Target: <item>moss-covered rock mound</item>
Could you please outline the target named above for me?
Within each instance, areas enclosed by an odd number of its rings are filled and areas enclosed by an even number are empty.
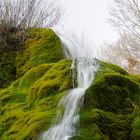
[[[27,71],[31,68],[32,68],[41,64],[48,63],[52,63],[57,62],[62,59],[64,58],[63,50],[61,44],[59,37],[56,35],[52,29],[45,29],[39,28],[41,29],[31,28],[33,29],[29,29],[28,32],[29,39],[25,42],[24,51],[19,53],[18,54],[16,58],[17,64],[16,62],[17,72],[17,77],[19,77],[21,76]]]
[[[0,88],[3,88],[9,85],[10,85],[10,83],[14,81],[20,77],[24,75],[25,72],[32,68],[40,65],[46,63],[52,63],[57,62],[60,60],[64,59],[63,49],[62,48],[61,43],[59,38],[52,29],[36,28],[32,28],[27,30],[27,36],[28,36],[23,46],[22,50],[18,51],[5,51],[4,53],[0,53]]]
[[[125,71],[121,68],[112,64],[99,61],[99,70],[96,74],[96,77],[92,84],[87,90],[84,99],[84,105],[81,110],[80,115],[80,127],[79,125],[80,130],[77,136],[74,137],[73,140],[138,140],[140,136],[139,117],[140,104],[140,77],[138,76],[134,76],[130,75]]]
[[[64,58],[63,52],[60,40],[56,35],[51,29],[33,29],[28,30],[28,38],[25,43],[23,51],[9,55],[8,57],[5,57],[7,63],[3,63],[4,67],[0,67],[3,72],[4,70],[7,77],[2,73],[0,81],[3,86],[1,86],[0,95],[0,140],[36,140],[40,132],[47,129],[50,125],[52,118],[56,112],[56,108],[61,97],[72,87],[71,83],[71,79],[70,72],[71,61]],[[4,89],[9,83],[10,87]],[[5,82],[2,81],[5,77]],[[14,74],[12,72],[14,68]]]

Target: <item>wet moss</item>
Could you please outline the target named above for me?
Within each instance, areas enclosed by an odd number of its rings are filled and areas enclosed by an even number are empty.
[[[132,101],[136,101],[135,98],[138,94],[139,97],[139,86],[134,82],[130,79],[125,76],[118,74],[107,74],[103,76],[90,86],[90,87],[87,91],[85,97],[85,106],[86,108],[90,108],[95,107],[103,110],[112,112],[116,113],[120,113],[124,114],[128,113],[132,113],[134,108],[133,105]]]
[[[23,77],[22,77],[16,81],[12,84],[13,88],[21,89],[24,90],[22,89],[27,89],[28,87],[28,89],[38,80],[51,68],[54,64],[50,63],[51,64],[45,64],[47,63],[43,64],[42,64],[36,67],[32,68],[23,75]]]
[[[15,75],[18,79],[13,82],[9,81],[8,77],[6,80],[12,84],[7,88],[0,91],[0,140],[36,140],[40,133],[48,128],[56,111],[57,106],[60,99],[72,86],[70,71],[71,61],[64,58],[63,51],[61,46],[60,39],[56,35],[51,29],[37,29],[33,28],[28,31],[28,40],[26,40],[25,45],[23,51],[19,52],[15,55],[14,60],[14,67],[17,72]],[[10,64],[13,65],[13,62]],[[9,76],[9,73],[6,74]],[[8,67],[5,68],[8,69]]]
[[[63,91],[71,88],[72,87],[70,73],[70,67],[71,61],[67,60],[62,60],[51,67],[39,80],[35,82],[30,91],[28,95],[28,101],[30,104],[30,105],[43,98],[47,96],[54,96],[59,92],[63,92]]]
[[[133,129],[131,133],[132,134],[132,138],[135,140],[139,140],[140,136],[140,117],[136,117],[134,120],[133,124],[132,125],[132,129]]]
[[[56,35],[51,29],[37,29],[33,28],[28,30],[28,40],[26,40],[24,48],[22,52],[18,52],[18,54],[10,54],[7,58],[3,68],[0,75],[0,81],[3,85],[2,88],[6,87],[8,84],[12,84],[7,88],[0,91],[0,140],[36,140],[41,131],[47,130],[50,125],[52,118],[55,114],[59,100],[72,87],[72,81],[70,71],[71,61],[64,58],[63,51],[61,47],[60,39]],[[91,86],[86,91],[84,103],[80,112],[80,123],[77,130],[77,135],[70,139],[75,140],[138,140],[140,135],[140,126],[139,128],[140,120],[140,77],[137,75],[130,75],[124,70],[118,66],[109,63],[98,61],[99,65],[100,65],[99,70],[96,74],[95,79]],[[17,80],[15,80],[15,76],[17,76]]]
[[[49,126],[51,122],[52,118],[56,111],[57,106],[60,99],[67,91],[67,90],[71,88],[71,82],[70,69],[71,61],[66,59],[58,62],[57,63],[45,64],[35,67],[26,72],[21,78],[16,81],[8,88],[0,91],[0,108],[2,105],[2,109],[0,112],[0,139],[3,140],[12,140],[10,139],[19,140],[28,139],[35,140],[41,131],[46,130]],[[55,85],[58,87],[54,89]],[[39,90],[37,89],[40,88]]]
[[[83,140],[120,140],[126,140],[131,139],[131,133],[132,129],[131,126],[133,119],[132,115],[128,115],[124,116],[125,115],[117,114],[117,115],[113,113],[104,111],[97,109],[92,109],[87,111],[83,110],[81,112],[81,120],[79,136],[79,140],[83,137]],[[85,129],[87,133],[88,131],[88,135],[85,134]]]
[[[96,74],[96,75],[95,79],[91,85],[87,90],[84,99],[84,104],[80,112],[80,124],[79,128],[80,130],[78,134],[73,138],[71,139],[78,140],[114,140],[125,140],[132,139],[137,140],[139,136],[139,129],[137,129],[136,125],[140,121],[135,121],[135,118],[139,118],[140,97],[140,93],[139,76],[130,75],[124,70],[118,66],[108,63],[99,61],[99,70]]]
[[[98,75],[102,74],[100,75],[107,73],[107,74],[112,73],[118,73],[122,75],[128,76],[129,75],[128,72],[127,72],[122,68],[121,67],[110,63],[97,60],[98,63],[100,67],[98,72],[97,75],[100,74]]]
[[[64,58],[63,51],[59,37],[57,36],[56,35],[52,29],[46,29],[42,28],[36,29],[37,28],[33,28],[28,31],[29,37],[29,39],[25,42],[24,51],[19,53],[18,52],[17,59],[17,64],[16,62],[17,70],[17,77],[18,77],[22,76],[25,72],[32,68],[40,65],[44,63],[52,63],[57,62],[62,59]]]
[[[5,53],[0,53],[0,89],[2,88],[6,88],[9,84],[10,86],[10,83],[14,81],[16,77],[16,63],[15,65],[16,57],[16,52],[3,52]]]
[[[131,79],[132,80],[138,84],[140,85],[140,75],[129,75],[129,79],[130,77]]]
[[[22,47],[23,47],[23,49],[19,51],[9,51],[11,50],[1,53],[0,54],[0,88],[5,88],[9,85],[14,81],[20,77],[24,75],[25,72],[32,68],[40,65],[46,63],[52,63],[57,62],[62,59],[64,58],[63,51],[59,37],[56,35],[52,29],[38,28],[32,28],[27,31],[27,33],[28,39],[25,41]]]

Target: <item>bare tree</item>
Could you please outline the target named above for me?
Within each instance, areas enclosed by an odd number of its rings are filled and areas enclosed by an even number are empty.
[[[110,13],[111,17],[110,22],[122,32],[123,31],[124,31],[128,33],[132,34],[138,37],[139,37],[140,33],[140,0],[114,0],[115,4],[115,6],[114,7],[110,9]]]
[[[53,0],[46,0],[48,1],[42,0],[0,0],[0,24],[3,23],[3,22],[12,24],[14,26],[23,26],[24,28],[35,27],[51,27],[57,24],[60,20],[62,16],[63,11],[58,2],[59,1]]]
[[[21,44],[25,41],[26,37],[26,29],[30,28],[31,27],[51,27],[55,25],[59,22],[62,17],[63,13],[62,7],[59,5],[58,1],[54,0],[8,0],[0,0],[0,53],[7,50],[17,50],[17,47],[15,46],[22,46],[18,44],[20,43]]]
[[[128,62],[128,71],[132,71],[129,69],[133,69],[129,67],[133,67],[137,72],[140,67],[140,27],[140,0],[114,0],[115,4],[116,5],[112,8],[110,8],[110,13],[111,17],[109,21],[110,21],[110,23],[118,29],[120,36],[119,40],[115,43],[115,47],[114,48],[114,44],[112,48],[109,48],[113,50],[117,58],[123,57],[121,58],[127,60]],[[133,66],[132,64],[133,62]]]
[[[132,58],[136,59],[140,58],[140,42],[139,38],[134,36],[133,34],[129,34],[123,33],[124,34],[120,34],[120,38],[118,42],[118,46],[124,51],[126,52],[128,57],[132,57]]]
[[[114,25],[118,30],[120,34],[120,41],[122,45],[126,50],[127,51],[132,54],[135,52],[140,51],[140,46],[139,48],[140,40],[140,0],[114,0],[115,4],[115,6],[114,7],[110,9],[110,13],[111,17],[109,21],[110,21],[110,23]]]

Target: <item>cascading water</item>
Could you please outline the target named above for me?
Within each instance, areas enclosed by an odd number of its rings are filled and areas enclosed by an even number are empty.
[[[92,82],[94,78],[94,75],[98,68],[98,67],[96,64],[96,60],[91,57],[90,58],[91,54],[85,53],[87,52],[86,50],[91,53],[91,51],[89,51],[89,48],[80,47],[80,45],[78,44],[70,38],[66,38],[68,37],[61,35],[60,32],[56,31],[56,32],[61,39],[63,43],[64,49],[64,51],[67,57],[73,59],[72,68],[72,69],[76,69],[73,67],[75,66],[74,63],[76,60],[77,76],[77,87],[72,89],[67,95],[62,98],[59,104],[58,109],[59,110],[61,110],[62,107],[64,111],[58,111],[56,118],[57,118],[53,125],[48,131],[44,132],[41,136],[41,140],[67,140],[74,136],[75,134],[76,125],[78,122],[79,118],[79,114],[80,106],[82,102],[83,96],[86,90],[90,85]]]

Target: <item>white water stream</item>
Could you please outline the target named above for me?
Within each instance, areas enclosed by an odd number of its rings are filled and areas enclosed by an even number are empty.
[[[77,87],[69,91],[67,95],[62,98],[59,104],[58,109],[59,110],[56,117],[56,120],[51,128],[48,129],[48,131],[44,132],[41,137],[41,140],[68,140],[76,134],[76,124],[78,123],[79,119],[79,111],[83,100],[83,96],[86,90],[91,84],[94,78],[94,75],[98,68],[97,64],[96,66],[96,60],[91,57],[90,57],[92,52],[89,49],[91,48],[86,48],[82,46],[81,46],[72,39],[72,38],[64,36],[60,32],[56,31],[57,34],[61,39],[63,43],[65,53],[67,57],[68,58],[73,59],[72,68],[73,69],[75,69],[75,65],[74,63],[76,60],[77,76]],[[63,112],[62,110],[63,107]]]

